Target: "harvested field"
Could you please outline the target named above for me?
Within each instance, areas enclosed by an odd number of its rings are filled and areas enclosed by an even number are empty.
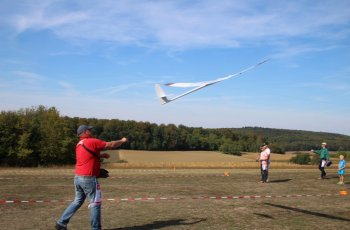
[[[255,161],[258,153],[245,153],[241,156],[228,155],[220,152],[202,151],[146,151],[124,150],[107,151],[111,154],[111,158],[104,161],[104,165],[108,168],[177,168],[228,168],[226,169],[235,168],[246,168],[250,169],[257,168],[259,164]],[[314,168],[314,165],[298,165],[288,162],[294,155],[293,153],[281,154],[277,154],[271,153],[271,167],[274,168],[284,169],[288,168],[292,169],[301,168]],[[335,158],[333,162],[338,162]],[[332,167],[336,167],[335,163]]]

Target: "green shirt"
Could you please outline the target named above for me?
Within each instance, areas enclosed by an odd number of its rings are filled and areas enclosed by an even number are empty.
[[[320,159],[325,159],[329,160],[330,156],[329,158],[329,152],[327,148],[323,148],[319,150],[314,150],[314,153],[318,154],[319,156],[320,154]]]

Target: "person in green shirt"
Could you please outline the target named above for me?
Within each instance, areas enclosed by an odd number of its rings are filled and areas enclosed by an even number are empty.
[[[310,150],[313,152],[319,155],[320,157],[319,170],[321,171],[321,175],[319,179],[324,179],[326,175],[325,169],[324,169],[327,163],[328,160],[329,162],[329,152],[327,148],[327,144],[328,143],[324,142],[320,145],[323,147],[319,150]]]

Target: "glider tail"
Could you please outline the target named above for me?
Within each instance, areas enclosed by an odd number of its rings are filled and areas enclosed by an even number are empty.
[[[160,84],[156,84],[155,87],[156,93],[159,99],[161,104],[165,104],[169,102],[171,101],[167,98],[167,97],[165,93],[161,87],[160,88]]]

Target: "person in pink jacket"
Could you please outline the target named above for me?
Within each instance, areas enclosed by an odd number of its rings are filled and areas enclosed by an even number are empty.
[[[270,150],[266,141],[260,148],[261,148],[261,152],[257,160],[260,162],[261,174],[261,183],[267,183],[268,181],[268,172],[270,161]]]

